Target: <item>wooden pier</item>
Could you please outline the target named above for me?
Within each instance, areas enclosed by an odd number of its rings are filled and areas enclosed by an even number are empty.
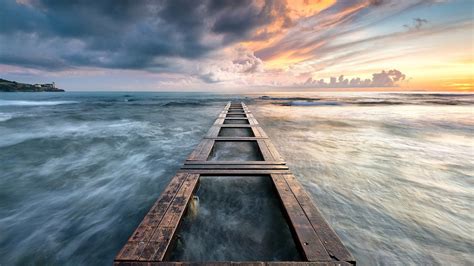
[[[115,258],[115,265],[163,265],[201,264],[226,265],[236,264],[243,265],[265,265],[269,264],[282,265],[352,265],[356,262],[339,238],[323,217],[303,188],[289,170],[285,162],[251,112],[244,103],[228,103],[206,135],[201,142],[190,155],[182,167],[172,179],[167,187],[136,229]],[[299,261],[247,261],[243,262],[227,261],[211,262],[192,262],[168,261],[174,248],[180,225],[199,183],[200,176],[250,176],[261,175],[268,176],[272,181],[276,195],[281,203],[281,210],[284,215],[301,258]],[[250,158],[256,160],[213,160],[212,156],[216,147],[222,143],[237,142],[255,147],[258,157]]]

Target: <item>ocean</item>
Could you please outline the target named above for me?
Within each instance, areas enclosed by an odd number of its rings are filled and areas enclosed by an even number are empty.
[[[299,180],[360,265],[410,265],[421,264],[444,265],[470,265],[474,259],[473,229],[474,221],[474,94],[386,93],[325,92],[317,93],[280,93],[239,95],[207,93],[113,92],[68,92],[64,93],[0,93],[0,265],[100,265],[109,264],[186,158],[207,131],[228,100],[241,100],[247,103]]]

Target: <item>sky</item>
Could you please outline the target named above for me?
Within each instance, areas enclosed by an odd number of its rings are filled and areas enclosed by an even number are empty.
[[[239,0],[81,0],[0,0],[0,78],[29,83],[55,82],[61,88],[72,91],[88,90],[117,91],[268,91],[371,90],[394,91],[474,91],[474,0]]]

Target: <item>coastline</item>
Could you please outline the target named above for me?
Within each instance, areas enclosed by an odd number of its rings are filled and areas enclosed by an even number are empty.
[[[57,88],[55,84],[55,82],[44,84],[34,84],[20,83],[15,81],[11,81],[3,79],[0,79],[0,92],[65,92],[65,90]]]

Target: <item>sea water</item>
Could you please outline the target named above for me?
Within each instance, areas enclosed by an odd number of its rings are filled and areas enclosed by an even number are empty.
[[[277,196],[270,176],[201,176],[198,190],[196,194],[198,198],[197,206],[193,206],[192,211],[185,214],[175,249],[171,256],[171,260],[176,261],[286,261],[301,260],[280,206],[280,202]]]
[[[361,265],[394,264],[469,264],[473,261],[474,143],[474,98],[471,94],[375,93],[275,93],[263,98],[258,95],[239,95],[200,93],[0,93],[0,265],[46,264],[51,265],[101,265],[110,263],[185,159],[205,134],[222,108],[228,100],[245,100],[291,168],[326,218]]]

